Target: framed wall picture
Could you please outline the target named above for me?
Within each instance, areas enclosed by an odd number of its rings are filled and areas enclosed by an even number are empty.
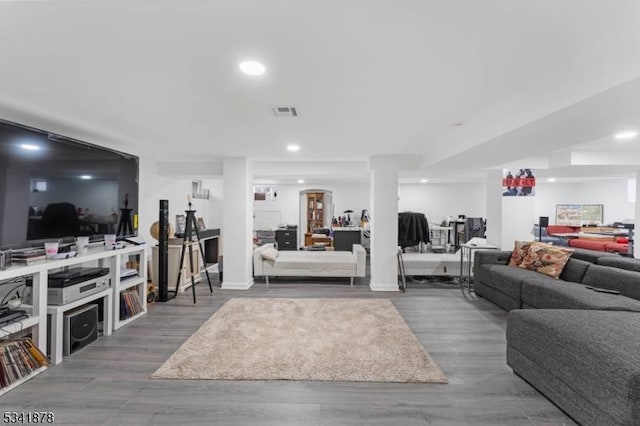
[[[176,234],[184,234],[184,233],[186,229],[186,216],[184,215],[176,215]]]
[[[603,204],[556,204],[556,225],[574,226],[591,225],[601,225],[603,221]]]
[[[201,231],[207,229],[205,225],[204,219],[202,217],[198,217],[200,218],[197,218],[198,230]]]

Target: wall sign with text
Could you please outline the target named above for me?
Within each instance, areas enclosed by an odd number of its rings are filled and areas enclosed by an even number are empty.
[[[534,174],[533,174],[532,169],[521,169],[517,170],[503,170],[502,187],[502,196],[534,196],[536,183]]]

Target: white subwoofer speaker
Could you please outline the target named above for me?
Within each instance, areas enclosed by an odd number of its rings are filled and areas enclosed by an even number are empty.
[[[88,304],[77,309],[64,313],[64,355],[69,355],[92,342],[96,340],[98,336],[98,304]]]

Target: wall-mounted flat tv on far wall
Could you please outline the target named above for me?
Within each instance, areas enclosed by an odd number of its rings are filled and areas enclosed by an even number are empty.
[[[91,240],[102,239],[103,234],[116,234],[122,221],[127,222],[127,217],[122,215],[126,199],[131,226],[120,226],[120,236],[134,236],[137,232],[139,159],[135,156],[119,152],[67,137],[0,119],[0,248],[14,248],[40,245],[44,241],[58,240],[71,241],[77,236],[90,236]]]

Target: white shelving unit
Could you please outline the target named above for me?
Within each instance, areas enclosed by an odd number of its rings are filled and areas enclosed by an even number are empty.
[[[19,386],[42,372],[47,369],[46,365],[41,367],[35,370],[30,374],[27,376],[23,377],[10,385],[6,387],[0,388],[0,396],[1,396],[13,389]]]
[[[114,331],[129,323],[147,313],[147,306],[146,302],[147,294],[147,266],[149,250],[147,246],[144,246],[134,246],[138,250],[132,250],[130,246],[126,252],[121,253],[121,256],[115,256],[109,259],[111,279],[113,294],[113,329]],[[122,300],[120,296],[121,292],[128,290],[135,287],[141,303],[142,311],[126,319],[120,319],[120,313]],[[120,272],[123,267],[123,259],[126,265],[127,258],[135,257],[135,261],[137,265],[138,274],[130,277],[121,278]]]
[[[49,337],[51,344],[51,350],[50,359],[52,364],[58,364],[62,362],[63,358],[63,347],[64,341],[63,339],[64,313],[73,309],[102,298],[104,300],[103,309],[103,335],[107,336],[111,334],[113,322],[112,319],[113,292],[111,288],[106,288],[104,290],[77,300],[62,306],[48,306],[47,312],[51,317],[51,334]]]
[[[69,259],[49,260],[26,266],[15,265],[0,272],[0,282],[24,276],[33,278],[31,317],[3,326],[0,332],[0,339],[20,331],[31,328],[33,342],[43,353],[47,352],[47,313],[62,316],[62,312],[105,296],[105,306],[110,306],[109,314],[105,316],[105,326],[102,333],[106,335],[146,313],[147,271],[147,263],[149,248],[146,244],[127,246],[123,248],[114,250],[105,250],[103,246],[91,247],[86,255],[78,256]],[[47,283],[49,272],[60,268],[77,266],[81,264],[97,262],[101,267],[108,267],[110,271],[111,287],[103,292],[97,293],[63,306],[47,306]],[[136,286],[142,304],[143,312],[123,321],[119,321],[120,299],[120,292]],[[138,263],[138,275],[121,280],[120,275],[122,260],[135,257]],[[61,354],[63,341],[60,335],[52,340],[52,354]],[[37,372],[12,385],[11,389],[36,374]],[[61,362],[62,356],[52,355],[54,363]],[[8,388],[1,388],[0,394],[6,392]]]
[[[34,326],[39,323],[39,316],[29,316],[31,317],[2,326],[2,329],[0,329],[0,339],[7,336],[12,334],[17,333],[23,330]]]
[[[31,314],[29,318],[5,325],[0,330],[0,340],[15,333],[31,328],[33,343],[44,353],[46,353],[47,341],[47,329],[46,325],[47,317],[47,273],[48,269],[44,267],[47,261],[40,264],[27,266],[14,266],[0,272],[0,281],[4,281],[24,276],[32,276],[33,281]]]

